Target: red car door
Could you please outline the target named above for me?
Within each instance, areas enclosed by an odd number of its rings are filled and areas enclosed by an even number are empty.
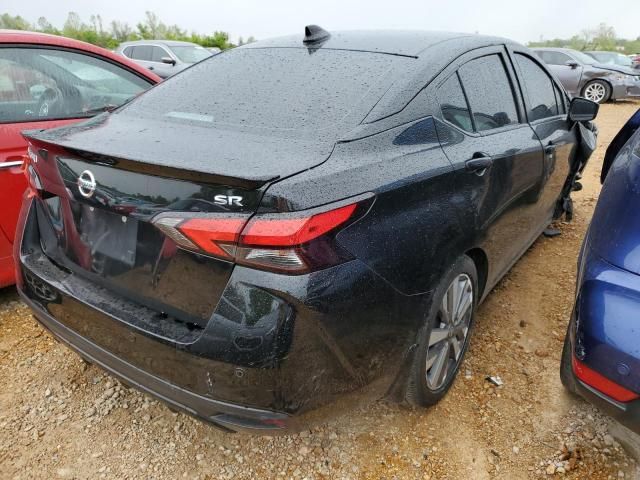
[[[157,82],[155,75],[151,74],[147,78],[115,62],[113,58],[102,58],[94,53],[47,45],[28,45],[0,44],[0,288],[13,283],[13,264],[11,253],[16,224],[25,185],[22,163],[27,151],[27,144],[20,132],[27,130],[58,127],[87,118],[110,108],[119,106]]]

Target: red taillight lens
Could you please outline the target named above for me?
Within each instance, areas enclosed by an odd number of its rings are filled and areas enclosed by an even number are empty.
[[[586,384],[613,399],[617,401],[627,403],[640,397],[640,395],[621,386],[588,367],[574,356],[572,356],[572,364],[573,370],[577,378]]]
[[[226,258],[233,258],[233,246],[237,244],[240,233],[246,222],[247,218],[227,218],[195,218],[189,219],[179,225],[178,230],[202,250],[213,255],[220,256]]]
[[[303,273],[339,263],[348,257],[335,244],[334,237],[339,227],[343,226],[355,216],[360,204],[354,203],[329,210],[278,214],[255,215],[247,222],[249,216],[210,215],[192,218],[161,215],[154,224],[181,247],[202,252],[242,264],[264,269],[290,273]]]
[[[288,218],[278,214],[257,216],[251,219],[242,232],[240,243],[244,245],[253,245],[279,247],[302,245],[332,230],[347,221],[353,214],[358,204],[351,204],[337,209],[313,215]]]

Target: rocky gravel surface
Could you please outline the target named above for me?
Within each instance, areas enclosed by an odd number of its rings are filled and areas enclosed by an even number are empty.
[[[609,431],[609,420],[590,405],[565,393],[557,375],[563,338],[572,304],[577,253],[600,190],[598,176],[605,148],[617,130],[640,105],[629,101],[603,106],[598,122],[601,131],[600,145],[585,174],[583,191],[576,193],[576,216],[573,224],[557,224],[563,234],[558,238],[540,238],[479,309],[472,345],[456,383],[444,401],[428,410],[412,409],[380,401],[351,411],[337,412],[334,420],[293,435],[274,437],[227,434],[187,416],[173,412],[157,401],[125,386],[60,345],[37,324],[12,288],[0,291],[0,479],[58,478],[207,479],[293,478],[298,479],[430,479],[492,478],[513,479],[542,478],[610,479],[637,478],[638,466]],[[500,387],[485,377],[500,376]]]

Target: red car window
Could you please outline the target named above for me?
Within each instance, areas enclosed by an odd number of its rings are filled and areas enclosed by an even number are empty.
[[[149,82],[121,67],[93,56],[64,50],[41,48],[12,48],[0,48],[0,123],[12,123],[86,117],[94,115],[104,109],[120,106],[131,98],[149,87]]]

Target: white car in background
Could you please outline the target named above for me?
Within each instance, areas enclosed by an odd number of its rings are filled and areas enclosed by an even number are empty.
[[[208,58],[213,55],[210,51],[199,45],[188,42],[168,40],[142,40],[138,41],[124,42],[117,47],[116,52],[148,68],[162,78],[167,78],[202,60]]]

